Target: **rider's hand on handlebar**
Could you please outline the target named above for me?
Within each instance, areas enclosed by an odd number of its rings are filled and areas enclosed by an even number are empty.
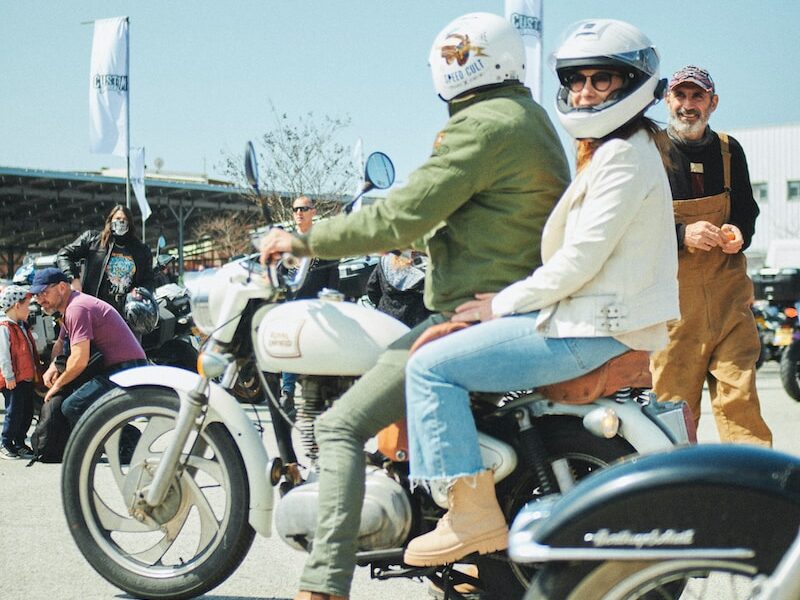
[[[492,320],[494,317],[492,310],[492,300],[496,294],[494,293],[479,293],[475,295],[476,300],[467,301],[456,308],[456,313],[450,320],[457,322],[479,322]]]
[[[293,235],[281,229],[273,228],[269,232],[261,241],[261,250],[260,263],[265,267],[269,264],[277,262],[285,253],[289,253],[292,248],[292,243]]]

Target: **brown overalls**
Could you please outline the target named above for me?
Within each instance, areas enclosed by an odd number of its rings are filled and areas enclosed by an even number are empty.
[[[682,399],[687,401],[695,416],[695,424],[699,423],[703,380],[708,382],[712,408],[721,442],[746,442],[771,447],[772,435],[761,415],[755,381],[756,361],[760,351],[760,342],[750,306],[754,287],[746,272],[746,259],[743,253],[725,254],[719,246],[708,251],[689,251],[685,248],[679,250],[679,288],[681,319],[669,325],[670,341],[666,349],[653,355],[651,367],[654,379],[654,391],[660,401]],[[676,223],[689,224],[699,221],[707,221],[719,227],[728,222],[730,211],[731,159],[727,135],[719,134],[723,159],[724,191],[715,195],[673,202]]]

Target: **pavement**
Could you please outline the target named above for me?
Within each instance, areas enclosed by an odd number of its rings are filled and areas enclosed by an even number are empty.
[[[86,563],[69,534],[61,507],[60,488],[61,465],[37,464],[27,469],[25,461],[0,460],[0,598],[24,598],[28,600],[96,600],[123,599],[129,597],[103,579]],[[257,537],[250,552],[240,567],[229,579],[203,598],[207,600],[292,600],[306,555],[288,547],[275,537],[268,539]],[[781,387],[777,363],[769,362],[759,372],[758,387],[765,419],[774,432],[775,449],[800,456],[800,404],[789,397]],[[356,574],[350,600],[401,600],[424,600],[428,598],[426,582],[403,580],[384,582],[370,580],[368,569],[358,568]],[[698,436],[702,442],[719,442],[706,398]],[[260,410],[262,421],[266,416],[266,410]]]

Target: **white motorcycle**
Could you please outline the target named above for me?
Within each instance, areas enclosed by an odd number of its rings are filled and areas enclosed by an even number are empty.
[[[293,282],[277,282],[274,269],[262,270],[254,256],[229,264],[199,284],[191,302],[195,324],[210,337],[198,360],[199,373],[163,366],[148,366],[118,373],[111,378],[118,387],[96,402],[80,420],[66,449],[62,482],[63,503],[70,530],[81,552],[100,575],[135,598],[186,599],[209,591],[230,576],[247,553],[256,533],[269,537],[273,520],[274,487],[279,485],[282,495],[275,511],[276,530],[288,544],[307,550],[313,542],[318,492],[315,475],[314,417],[327,408],[376,362],[385,347],[408,331],[405,325],[371,308],[342,301],[332,292],[316,300],[282,301],[286,286],[298,286],[309,266],[304,260]],[[575,480],[630,453],[657,451],[690,442],[692,422],[684,403],[656,403],[646,389],[626,388],[584,404],[557,403],[537,391],[496,395],[475,395],[473,404],[485,465],[494,470],[498,497],[510,521],[528,501],[573,487]],[[412,568],[402,563],[403,548],[409,539],[431,530],[447,506],[446,490],[410,488],[406,445],[384,438],[378,452],[368,453],[367,482],[359,535],[358,565],[370,565],[373,578],[425,577],[446,588],[452,599],[460,597],[451,587],[467,580],[499,599],[521,598],[534,572],[510,561],[503,553],[464,559],[478,564],[478,579],[447,567]],[[280,456],[270,461],[257,428],[231,392],[241,361],[254,357],[265,392]],[[281,371],[299,373],[303,399],[298,411],[306,464],[298,465],[288,420],[282,415],[268,380]],[[377,153],[368,159],[365,188],[390,186],[394,171],[388,158]],[[255,155],[248,159],[248,172],[257,190]]]

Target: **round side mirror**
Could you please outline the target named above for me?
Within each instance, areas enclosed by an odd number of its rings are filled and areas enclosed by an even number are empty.
[[[395,175],[395,170],[392,162],[388,156],[381,152],[372,152],[367,159],[365,169],[365,183],[369,184],[369,188],[385,189],[390,187],[394,183]]]
[[[259,180],[256,153],[252,142],[248,141],[245,148],[244,163],[246,178],[250,186],[258,193],[259,189]]]
[[[164,236],[160,235],[157,242],[157,246],[159,249],[163,249],[166,245],[166,240]]]

